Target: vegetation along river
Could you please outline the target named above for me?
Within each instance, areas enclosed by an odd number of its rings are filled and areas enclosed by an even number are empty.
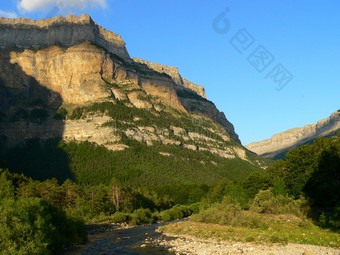
[[[129,254],[133,255],[146,254],[158,254],[163,255],[176,254],[169,251],[163,247],[156,247],[151,244],[151,240],[158,239],[161,235],[161,233],[156,232],[156,229],[161,226],[178,221],[171,221],[173,222],[159,223],[151,225],[139,226],[131,228],[114,230],[107,232],[95,234],[89,236],[89,240],[86,244],[80,245],[71,250],[66,253],[66,255],[80,255],[97,254],[101,255],[118,254]],[[169,237],[164,237],[163,235],[162,239],[172,239]]]

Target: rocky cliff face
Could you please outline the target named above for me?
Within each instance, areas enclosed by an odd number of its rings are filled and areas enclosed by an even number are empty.
[[[211,101],[207,100],[204,87],[193,83],[182,77],[179,73],[178,68],[159,64],[147,61],[137,58],[131,58],[136,62],[143,64],[152,69],[160,73],[164,73],[170,76],[176,85],[177,95],[181,103],[186,110],[191,113],[196,114],[202,114],[219,123],[225,128],[230,135],[232,139],[240,143],[241,143],[238,136],[235,131],[233,125],[228,121],[223,112],[218,111],[216,107]]]
[[[85,14],[80,17],[71,15],[66,18],[62,17],[58,17],[49,19],[43,19],[37,21],[25,18],[15,19],[0,18],[0,49],[42,49],[49,46],[58,45],[69,47],[86,41],[90,41],[106,49],[110,52],[117,55],[122,58],[129,59],[129,55],[125,47],[125,43],[120,36],[103,28],[95,23],[90,16]]]
[[[300,128],[294,128],[278,134],[273,135],[271,138],[263,141],[257,142],[252,143],[246,146],[246,148],[262,156],[270,158],[275,158],[279,156],[283,156],[288,150],[297,146],[308,143],[312,141],[318,137],[325,137],[335,135],[340,129],[340,112],[333,112],[331,116],[325,119],[319,121],[315,124],[310,125],[306,125]]]
[[[32,83],[33,79],[43,87],[51,91],[51,93],[58,93],[62,98],[63,103],[70,103],[79,104],[94,100],[107,96],[107,92],[101,87],[104,83],[101,79],[101,75],[106,76],[112,76],[113,70],[113,62],[108,54],[106,54],[100,49],[88,43],[86,43],[66,48],[62,48],[58,46],[51,46],[39,51],[26,50],[19,52],[4,50],[0,51],[0,65],[1,79],[7,88],[18,94],[23,94],[27,93],[28,98],[33,92]],[[53,103],[54,97],[49,95],[48,104]],[[43,98],[43,94],[39,97]]]
[[[178,68],[159,64],[147,61],[137,58],[131,58],[136,62],[141,63],[147,65],[149,68],[154,70],[160,73],[164,73],[170,76],[177,86],[183,87],[188,89],[194,92],[200,96],[204,98],[206,98],[205,91],[204,87],[193,83],[189,81],[182,77],[179,73]]]
[[[230,139],[240,142],[232,124],[228,121],[223,113],[218,111],[215,105],[206,99],[204,88],[192,83],[181,76],[176,68],[130,58],[121,37],[95,24],[87,14],[80,17],[70,16],[66,18],[58,17],[47,20],[11,19],[0,18],[0,141],[15,146],[18,142],[36,138],[46,139],[59,138],[64,140],[91,141],[113,150],[120,150],[127,147],[122,141],[122,134],[127,137],[151,145],[155,142],[180,146],[194,150],[206,150],[226,158],[238,157],[247,160],[244,148]],[[109,116],[109,109],[99,113],[94,111],[89,115],[85,115],[80,119],[69,119],[82,107],[91,107],[96,103],[122,104],[131,109],[142,109],[158,118],[171,113],[175,120],[184,118],[188,125],[184,127],[170,125],[166,128],[153,124],[147,125],[137,124],[138,120],[122,121]],[[119,128],[120,135],[117,135],[118,129],[106,124],[113,121],[124,127]],[[64,119],[59,118],[59,111],[67,109]],[[200,119],[197,123],[191,121],[196,118]]]

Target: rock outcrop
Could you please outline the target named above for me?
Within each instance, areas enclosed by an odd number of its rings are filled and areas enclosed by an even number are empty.
[[[193,114],[201,114],[206,116],[215,121],[223,126],[226,131],[227,131],[231,138],[241,144],[241,142],[236,132],[235,132],[233,124],[228,121],[224,113],[219,111],[216,107],[214,103],[199,96],[194,95],[191,90],[185,89],[181,89],[177,91],[179,98],[181,103],[187,111]]]
[[[331,116],[325,119],[319,121],[315,124],[310,125],[306,125],[300,128],[294,128],[278,134],[273,135],[271,138],[263,141],[251,143],[245,147],[251,151],[255,152],[259,155],[264,156],[270,158],[276,158],[284,156],[284,153],[290,149],[300,145],[309,143],[318,137],[326,137],[334,135],[340,130],[340,112],[333,112]]]
[[[80,17],[70,15],[67,17],[57,17],[49,19],[43,19],[38,21],[24,18],[14,19],[0,18],[0,49],[42,49],[49,46],[58,45],[68,47],[76,45],[83,42],[90,41],[104,48],[110,52],[117,55],[122,58],[129,59],[129,55],[125,47],[125,43],[119,35],[109,31],[96,24],[89,15],[84,14]]]
[[[204,98],[206,98],[205,90],[204,87],[193,83],[182,77],[179,73],[178,68],[159,64],[151,62],[138,58],[132,58],[134,61],[143,64],[147,65],[149,68],[154,70],[160,73],[164,73],[170,76],[172,79],[176,84],[176,85],[181,86],[195,92],[196,93],[200,96]]]
[[[107,92],[103,87],[104,83],[100,76],[112,76],[113,70],[113,62],[108,54],[105,54],[103,50],[94,46],[89,43],[83,43],[65,49],[57,46],[51,46],[42,50],[37,51],[27,50],[20,52],[5,50],[0,51],[0,78],[7,88],[18,94],[33,93],[31,86],[33,80],[50,91],[61,95],[63,103],[68,103],[81,104],[90,101],[94,101],[100,98],[107,96]],[[53,96],[49,96],[49,105],[53,100]],[[36,95],[41,99],[44,95]]]
[[[218,111],[215,105],[211,101],[207,100],[204,87],[193,83],[182,77],[179,73],[178,68],[159,64],[147,61],[137,58],[131,58],[136,62],[143,64],[150,68],[160,73],[164,73],[170,76],[177,86],[177,95],[180,101],[183,106],[188,112],[197,114],[201,114],[205,115],[221,124],[227,131],[230,134],[231,138],[240,143],[241,143],[238,136],[235,131],[233,125],[228,121],[223,112]]]

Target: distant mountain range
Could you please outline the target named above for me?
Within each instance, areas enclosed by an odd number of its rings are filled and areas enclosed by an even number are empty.
[[[340,130],[340,112],[338,111],[333,113],[327,118],[319,121],[315,124],[310,125],[306,125],[303,127],[290,129],[284,132],[274,135],[269,139],[257,142],[251,143],[244,147],[250,150],[261,156],[272,159],[283,158],[285,153],[289,150],[300,145],[306,144],[310,143],[318,137],[328,137],[335,136]]]

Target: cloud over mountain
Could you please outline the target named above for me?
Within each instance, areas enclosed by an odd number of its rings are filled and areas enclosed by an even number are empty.
[[[1,17],[10,18],[17,18],[17,14],[15,12],[5,11],[0,10],[0,15]]]
[[[41,11],[46,11],[46,9],[51,8],[54,6],[58,6],[60,8],[71,9],[75,9],[82,10],[86,8],[95,8],[97,7],[102,8],[106,8],[107,4],[107,0],[21,0],[18,4],[18,9],[25,12],[31,12],[38,11],[43,10]]]

